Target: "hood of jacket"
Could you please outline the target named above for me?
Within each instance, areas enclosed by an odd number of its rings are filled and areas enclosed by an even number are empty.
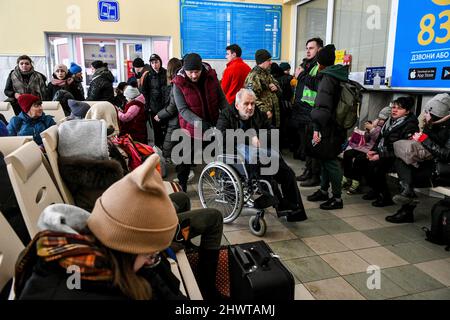
[[[348,67],[340,64],[330,66],[320,71],[320,73],[329,75],[341,81],[346,81],[348,80],[349,72]]]
[[[87,211],[75,206],[67,204],[54,204],[45,208],[41,214],[37,223],[37,225],[40,231],[49,230],[55,232],[59,232],[75,234],[80,234],[87,226],[87,220],[90,215]]]
[[[114,76],[111,72],[107,67],[102,67],[98,69],[97,68],[93,76],[92,80],[94,80],[100,77],[101,77],[108,81],[112,83],[114,82]]]

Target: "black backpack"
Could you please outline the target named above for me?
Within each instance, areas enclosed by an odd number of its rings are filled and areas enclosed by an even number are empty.
[[[446,197],[445,199],[439,201],[432,207],[431,216],[431,231],[427,227],[422,228],[426,233],[426,240],[439,245],[446,245],[446,251],[450,251],[450,198]]]

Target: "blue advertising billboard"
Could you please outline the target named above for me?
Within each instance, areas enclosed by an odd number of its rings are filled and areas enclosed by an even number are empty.
[[[392,87],[431,88],[450,88],[450,0],[398,0],[398,12],[394,56],[392,70]]]
[[[282,5],[271,5],[248,3],[240,3],[216,1],[190,0],[180,0],[181,51],[183,56],[188,53],[195,52],[207,59],[225,59],[225,47],[236,42],[243,50],[242,58],[253,60],[255,52],[259,49],[265,48],[271,53],[274,60],[281,59],[281,29]]]

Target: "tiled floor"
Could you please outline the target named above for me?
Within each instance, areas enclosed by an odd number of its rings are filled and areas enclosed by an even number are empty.
[[[397,225],[388,223],[384,220],[385,216],[396,212],[397,206],[378,208],[371,206],[370,202],[362,200],[360,195],[350,195],[343,194],[344,210],[322,211],[317,203],[308,202],[305,197],[314,192],[317,188],[300,188],[303,200],[309,219],[303,222],[288,223],[282,218],[277,218],[273,209],[267,211],[266,218],[268,229],[266,235],[262,238],[255,237],[250,232],[248,226],[249,213],[243,214],[234,222],[224,226],[224,244],[233,244],[264,239],[279,256],[293,274],[296,282],[295,295],[298,300],[325,299],[441,299],[450,300],[450,252],[446,252],[442,246],[438,246],[424,240],[423,226],[429,226],[429,215],[431,206],[439,199],[419,195],[420,203],[415,212],[415,224]],[[188,187],[189,194],[193,200],[193,207],[199,207],[196,181]],[[298,175],[302,172],[303,162],[284,157]],[[376,284],[375,274],[366,268],[374,265],[380,268],[379,289]],[[196,172],[200,173],[201,168],[197,167]]]

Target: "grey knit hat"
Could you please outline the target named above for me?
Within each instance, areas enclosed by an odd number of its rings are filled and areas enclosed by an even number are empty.
[[[441,93],[443,94],[438,94],[431,99],[426,105],[425,107],[425,111],[430,113],[435,116],[439,118],[443,118],[449,114],[450,104],[450,95],[446,93]]]
[[[71,116],[77,117],[78,118],[83,119],[90,108],[90,106],[88,103],[71,99],[68,100],[68,105],[71,110]]]
[[[386,107],[385,107],[380,111],[378,115],[378,119],[387,120],[391,115],[391,108],[392,107],[388,106]]]

